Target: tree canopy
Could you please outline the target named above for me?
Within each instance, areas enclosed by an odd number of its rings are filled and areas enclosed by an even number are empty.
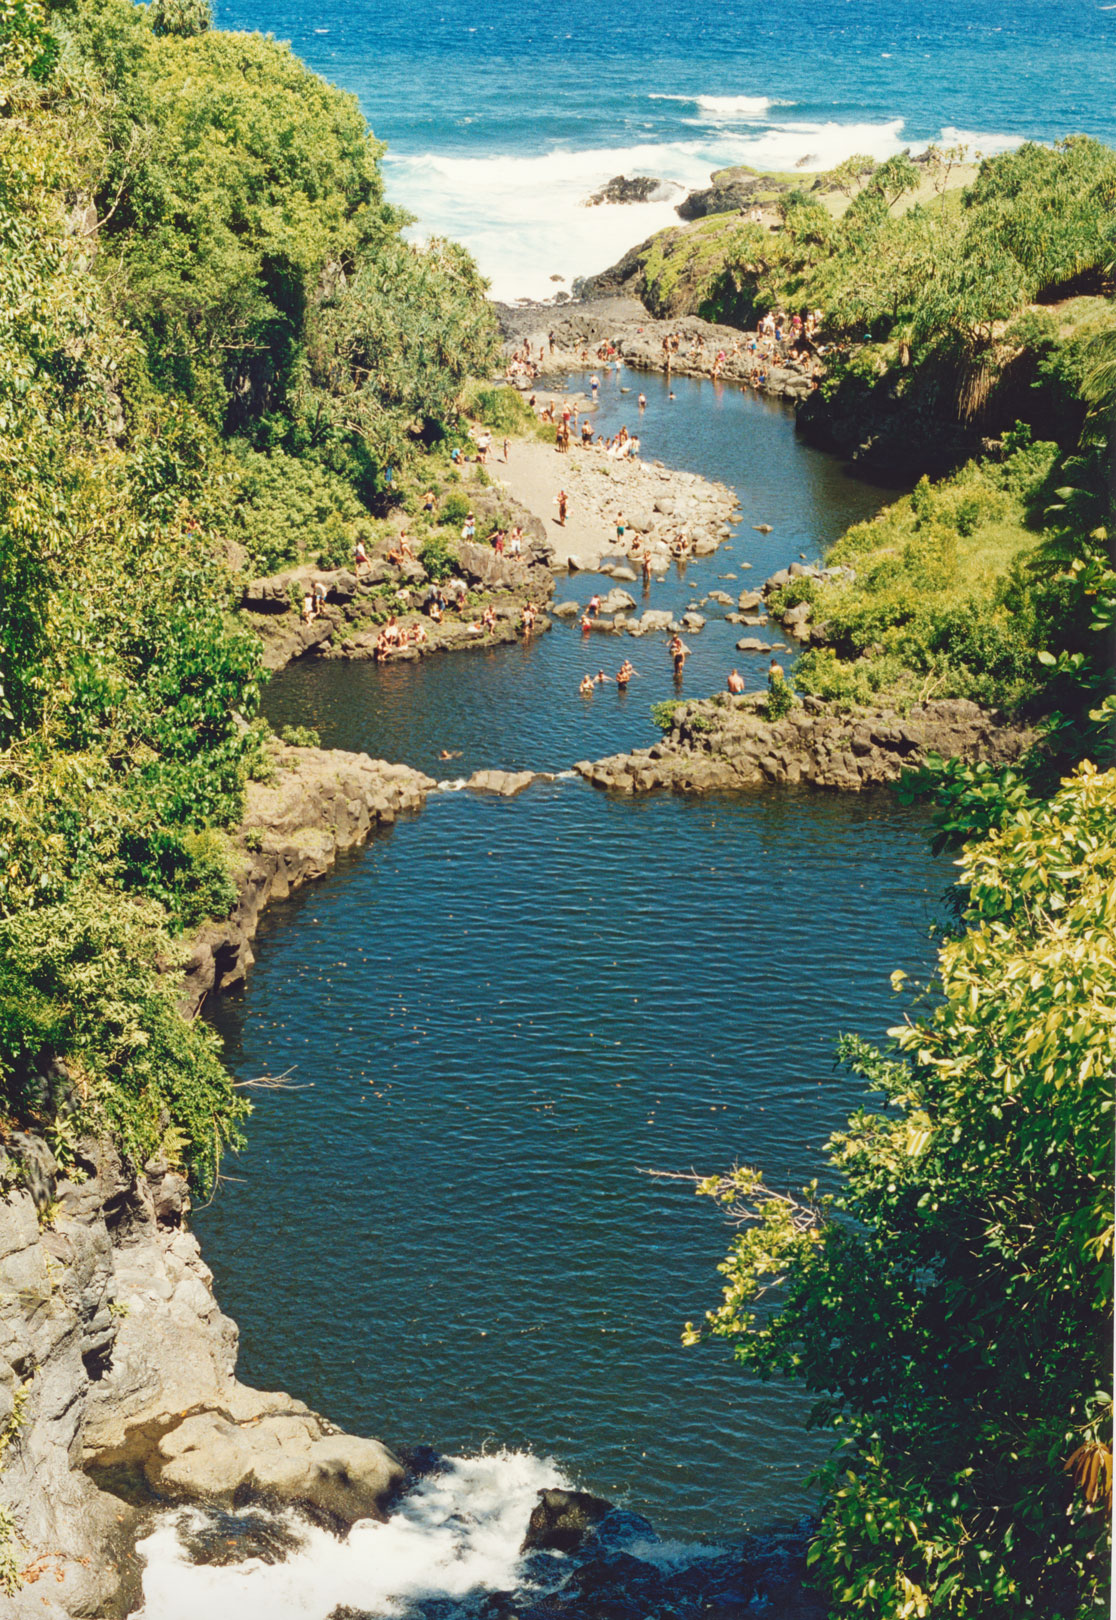
[[[841,1190],[824,1196],[815,1184],[796,1197],[768,1188],[754,1169],[713,1178],[701,1187],[732,1209],[742,1225],[726,1259],[724,1300],[688,1338],[727,1339],[742,1365],[800,1379],[817,1398],[812,1418],[839,1442],[823,1476],[828,1492],[812,1559],[835,1612],[888,1620],[927,1615],[1078,1620],[1107,1612],[1111,1476],[1112,1080],[1116,1065],[1116,773],[1099,774],[1086,763],[1044,804],[1019,808],[1003,827],[966,847],[961,858],[962,923],[940,950],[937,975],[883,1053],[853,1035],[842,1038],[840,1056],[886,1103],[884,1112],[859,1111],[827,1147]]]

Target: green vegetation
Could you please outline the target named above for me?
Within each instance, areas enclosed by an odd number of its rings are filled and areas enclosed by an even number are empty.
[[[837,1054],[883,1101],[882,1112],[859,1111],[826,1149],[835,1190],[787,1194],[750,1168],[706,1180],[699,1189],[726,1205],[740,1230],[723,1265],[724,1301],[687,1340],[724,1339],[751,1372],[799,1379],[815,1398],[811,1421],[834,1437],[812,1567],[834,1617],[1077,1620],[1108,1613],[1111,1480],[1112,1081],[1116,1051],[1116,771],[1097,772],[1114,759],[1116,587],[1110,479],[1116,400],[1116,317],[1105,291],[1114,253],[1116,156],[1086,141],[1049,151],[1031,148],[985,165],[970,191],[899,215],[869,183],[836,224],[804,198],[787,199],[784,236],[801,243],[802,301],[823,303],[846,332],[865,329],[823,386],[820,412],[865,409],[855,431],[908,438],[946,420],[986,426],[1009,407],[1016,424],[940,483],[922,478],[911,494],[842,537],[826,560],[852,576],[791,580],[770,602],[775,613],[807,601],[820,639],[795,666],[796,687],[850,708],[876,701],[905,707],[938,695],[1003,706],[1038,727],[1041,744],[1014,768],[936,760],[905,782],[902,795],[936,800],[939,846],[963,851],[937,974],[883,1052],[847,1034]],[[799,302],[792,280],[767,283],[773,302]],[[790,243],[782,242],[779,275],[788,276]]]
[[[238,622],[238,567],[263,572],[310,555],[346,562],[456,428],[457,398],[468,376],[490,369],[496,333],[475,266],[452,244],[410,247],[399,236],[404,217],[384,203],[376,144],[351,97],[331,89],[273,40],[212,30],[203,0],[84,0],[48,11],[35,0],[15,0],[0,12],[0,765],[0,1137],[19,1125],[41,1129],[67,1164],[82,1133],[109,1130],[135,1165],[161,1151],[207,1188],[246,1111],[205,1028],[176,1011],[183,933],[234,904],[231,831],[241,818],[246,779],[270,770],[256,713],[262,676],[258,638]]]
[[[1116,777],[1085,765],[1043,806],[1021,810],[1004,829],[968,846],[961,864],[962,928],[942,946],[927,1010],[897,1025],[889,1053],[847,1035],[839,1055],[886,1102],[884,1113],[858,1112],[826,1150],[841,1190],[823,1195],[815,1183],[797,1197],[769,1188],[756,1170],[741,1169],[701,1184],[742,1223],[725,1262],[724,1300],[687,1339],[727,1339],[740,1363],[758,1373],[799,1378],[816,1398],[812,1422],[833,1432],[838,1447],[822,1476],[828,1495],[811,1560],[836,1614],[890,1620],[929,1615],[984,1620],[1079,1620],[1108,1613],[1108,1516],[1111,1486],[1112,1078],[1116,1054]]]
[[[642,252],[642,294],[657,314],[693,313],[747,327],[768,310],[822,307],[828,351],[826,380],[800,413],[805,428],[847,454],[868,448],[874,460],[946,469],[974,448],[980,436],[1002,432],[1023,419],[1042,437],[1071,443],[1082,423],[1081,373],[1091,340],[1116,326],[1110,295],[1116,261],[1116,153],[1092,139],[1077,136],[1051,148],[1030,144],[983,162],[968,188],[957,189],[958,152],[940,152],[918,166],[903,154],[877,167],[860,157],[814,183],[819,189],[784,191],[778,200],[779,230],[719,214],[655,237]],[[834,188],[849,199],[841,212],[825,205]]]
[[[672,729],[676,713],[683,705],[682,700],[674,699],[660,702],[651,705],[650,713],[653,724],[665,733]]]

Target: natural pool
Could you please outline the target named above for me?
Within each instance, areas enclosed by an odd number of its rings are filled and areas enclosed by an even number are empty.
[[[858,1085],[833,1070],[832,1041],[843,1028],[880,1036],[894,1017],[890,971],[923,971],[948,866],[930,857],[923,818],[885,796],[852,799],[788,792],[690,800],[669,796],[615,801],[563,777],[505,802],[449,791],[264,920],[247,990],[209,1010],[238,1076],[287,1073],[306,1090],[260,1095],[245,1154],[197,1224],[223,1307],[241,1324],[241,1376],[262,1388],[287,1388],[349,1429],[462,1455],[509,1448],[553,1458],[565,1476],[648,1514],[664,1534],[710,1536],[799,1515],[811,1504],[803,1485],[820,1445],[802,1429],[802,1393],[745,1379],[720,1352],[682,1349],[680,1326],[714,1302],[728,1230],[686,1184],[647,1175],[759,1162],[775,1182],[796,1186],[819,1172],[822,1143],[860,1100]],[[661,642],[593,639],[616,662],[630,648],[645,685],[580,701],[575,688],[586,657],[577,630],[561,625],[535,643],[380,670],[369,664],[294,665],[268,693],[271,719],[319,726],[323,742],[404,760],[439,775],[490,765],[551,769],[654,739],[647,706],[674,691]],[[783,410],[734,391],[678,381],[670,407],[646,378],[645,452],[736,483],[746,514],[733,548],[652,589],[653,605],[685,606],[748,557],[754,583],[802,550],[811,555],[883,499],[798,443]],[[738,630],[714,620],[692,643],[685,690],[702,693],[722,683]],[[560,583],[558,595],[588,596],[585,576]],[[604,421],[629,407],[606,391]],[[445,745],[462,752],[451,768],[436,761]],[[760,520],[778,524],[765,539],[748,527]]]

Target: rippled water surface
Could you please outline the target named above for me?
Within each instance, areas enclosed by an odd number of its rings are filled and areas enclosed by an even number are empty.
[[[929,858],[922,819],[885,797],[856,799],[773,792],[740,797],[612,799],[563,778],[505,802],[447,791],[264,920],[247,991],[212,1010],[238,1075],[287,1073],[306,1090],[260,1096],[247,1150],[199,1224],[224,1306],[241,1324],[243,1376],[262,1387],[286,1387],[348,1428],[468,1454],[490,1445],[529,1448],[592,1487],[649,1513],[664,1533],[699,1534],[801,1512],[817,1443],[801,1431],[802,1396],[740,1376],[722,1352],[682,1349],[680,1327],[714,1301],[728,1230],[685,1182],[651,1177],[758,1161],[778,1184],[798,1185],[819,1171],[821,1144],[859,1100],[858,1086],[832,1069],[832,1040],[845,1027],[879,1036],[895,1016],[887,976],[898,965],[917,973],[931,958],[926,933],[949,869]],[[550,767],[652,738],[647,704],[673,691],[662,642],[600,641],[614,664],[629,648],[646,684],[622,701],[612,688],[583,705],[574,688],[586,657],[576,630],[561,626],[534,644],[378,671],[372,665],[302,665],[285,672],[268,697],[273,718],[321,725],[324,742],[387,754],[445,774],[485,764]],[[745,397],[680,383],[675,404],[652,400],[643,437],[648,452],[724,476],[734,467],[746,514],[735,548],[652,590],[653,602],[685,605],[748,553],[756,580],[789,555],[816,548],[882,499],[795,443],[784,415]],[[737,631],[714,623],[696,638],[685,690],[721,685]],[[765,541],[747,526],[762,515],[778,527]],[[448,768],[435,757],[449,744],[464,756]]]

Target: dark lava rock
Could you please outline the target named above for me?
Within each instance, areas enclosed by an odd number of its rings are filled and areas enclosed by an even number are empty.
[[[754,206],[754,199],[759,188],[758,181],[752,180],[718,185],[692,192],[675,209],[682,220],[691,221],[717,214],[734,213]]]
[[[281,1563],[302,1545],[302,1538],[282,1520],[266,1512],[229,1513],[210,1509],[202,1525],[179,1526],[179,1540],[195,1565],[224,1566],[256,1559],[270,1565]]]
[[[652,177],[639,176],[630,178],[622,175],[613,178],[597,192],[587,199],[585,206],[596,206],[604,204],[627,204],[651,201],[665,200],[678,189],[673,183]]]
[[[409,1480],[417,1480],[438,1472],[443,1467],[443,1458],[435,1448],[424,1444],[396,1448],[396,1454],[406,1469]]]
[[[570,1552],[579,1548],[590,1532],[610,1511],[610,1503],[587,1492],[558,1489],[546,1489],[539,1492],[539,1500],[532,1512],[521,1550],[525,1552],[548,1550]]]

